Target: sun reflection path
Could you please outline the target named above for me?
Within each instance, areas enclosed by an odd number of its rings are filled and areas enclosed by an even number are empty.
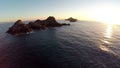
[[[108,24],[107,27],[104,38],[102,41],[102,44],[98,47],[102,50],[116,55],[109,47],[111,47],[112,46],[110,41],[112,38],[112,32],[113,24]]]
[[[104,42],[102,43],[108,44],[112,43],[110,41],[112,38],[112,32],[113,24],[107,24],[107,28],[105,33],[104,38],[102,41]]]
[[[113,24],[108,24],[107,29],[105,34],[105,38],[111,38],[112,36],[112,30]]]

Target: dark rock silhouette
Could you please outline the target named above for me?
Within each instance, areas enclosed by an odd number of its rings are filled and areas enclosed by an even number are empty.
[[[33,29],[37,30],[46,29],[46,28],[45,24],[41,24],[43,23],[39,20],[40,21],[36,20],[35,22],[29,22],[28,26]]]
[[[55,18],[53,16],[49,16],[46,20],[39,20],[39,19],[34,22],[31,22],[28,24],[30,28],[31,27],[33,29],[41,30],[42,29],[46,29],[48,27],[59,27],[63,25],[69,25],[71,24],[61,23],[61,24],[57,22]]]
[[[61,24],[56,21],[54,17],[50,16],[45,20],[47,22],[46,26],[51,27],[55,27],[58,26],[56,27],[61,26],[63,25]]]
[[[62,23],[62,25],[71,25],[68,23]]]
[[[72,22],[77,22],[77,19],[75,19],[71,17],[67,19],[64,20]]]
[[[39,19],[34,22],[31,22],[28,24],[30,28],[31,27],[33,29],[38,29],[36,30],[45,29],[48,27],[55,27],[62,26],[62,24],[58,23],[55,19],[54,17],[50,16],[45,20],[39,20]]]
[[[32,30],[29,26],[25,24],[20,20],[16,21],[15,23],[12,27],[11,26],[7,32],[8,33],[15,35],[27,33],[30,33]]]
[[[69,25],[71,24],[61,23],[61,24],[57,22],[55,18],[53,16],[49,16],[46,20],[39,20],[39,19],[34,22],[29,22],[28,24],[24,24],[21,20],[16,21],[14,25],[10,28],[8,28],[10,29],[6,32],[14,35],[18,34],[16,35],[20,34],[29,33],[33,30],[41,30],[45,29],[49,27],[59,27],[65,25]]]

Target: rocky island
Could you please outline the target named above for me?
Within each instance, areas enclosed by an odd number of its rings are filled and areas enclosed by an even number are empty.
[[[14,35],[17,35],[29,33],[33,31],[34,30],[41,30],[45,29],[49,27],[59,27],[65,25],[69,25],[71,24],[63,23],[58,23],[55,18],[56,17],[50,16],[45,20],[39,20],[39,19],[34,22],[29,22],[28,24],[22,23],[24,22],[20,20],[16,21],[14,25],[8,29],[7,33]]]
[[[23,21],[19,20],[17,21],[16,21],[14,25],[12,27],[11,26],[7,32],[8,33],[13,34],[11,35],[16,35],[20,34],[29,33],[32,31],[32,28],[31,28],[26,24],[23,23]]]
[[[77,19],[75,19],[71,17],[67,19],[65,19],[65,21],[76,22],[77,22]]]

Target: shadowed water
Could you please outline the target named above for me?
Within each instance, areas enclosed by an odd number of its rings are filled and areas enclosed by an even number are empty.
[[[13,36],[4,32],[14,23],[0,24],[0,68],[120,68],[120,26],[118,25],[114,25],[99,23],[92,22],[78,21],[80,22],[72,23],[71,22],[71,26],[65,26],[61,27],[49,28],[45,30],[39,31],[34,31],[33,33],[20,36]],[[59,21],[62,22],[66,22],[64,21]]]

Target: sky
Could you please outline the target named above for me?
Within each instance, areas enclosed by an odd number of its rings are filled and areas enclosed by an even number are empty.
[[[69,17],[73,17],[81,20],[95,20],[100,19],[101,21],[102,15],[105,17],[104,15],[108,12],[109,12],[106,17],[107,18],[112,12],[112,16],[116,16],[119,17],[119,11],[118,13],[120,6],[120,0],[0,0],[0,22],[14,21],[18,19],[27,20],[44,19],[48,17],[49,16],[54,16],[58,19],[65,19]],[[109,10],[106,10],[107,9]]]

